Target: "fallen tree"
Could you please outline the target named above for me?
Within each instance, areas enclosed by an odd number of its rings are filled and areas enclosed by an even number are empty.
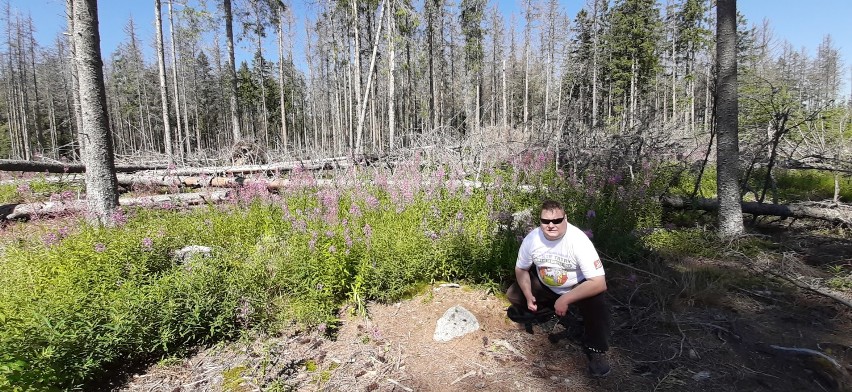
[[[276,177],[272,178],[253,177],[189,176],[158,176],[139,173],[135,174],[117,174],[118,185],[129,187],[149,186],[203,188],[212,187],[237,188],[251,186],[262,186],[271,191],[277,191],[292,186],[318,186],[322,187],[340,185],[341,183],[328,179],[317,179],[313,178],[303,179],[298,178],[294,179]],[[462,180],[451,180],[440,183],[450,187],[481,188],[489,188],[491,184],[478,181]],[[520,185],[518,189],[524,192],[532,192],[536,186],[528,185]],[[429,181],[422,181],[419,186],[428,187],[436,184]],[[384,183],[390,186],[398,184],[398,182],[391,180]],[[343,185],[353,187],[358,185],[351,183]]]
[[[12,171],[27,172],[46,173],[85,173],[85,166],[81,164],[71,164],[48,162],[18,160],[0,159],[0,171]],[[126,173],[148,170],[168,169],[168,166],[161,164],[153,164],[143,165],[115,165],[115,172]]]
[[[242,165],[215,167],[207,167],[171,168],[164,164],[115,165],[115,172],[120,173],[131,173],[142,172],[148,175],[176,175],[180,176],[195,175],[230,175],[239,174],[288,172],[299,168],[305,170],[316,170],[342,168],[353,166],[352,160],[347,157],[336,157],[326,159],[283,162],[260,165]],[[85,173],[86,167],[81,164],[69,164],[50,162],[0,159],[0,171],[43,173]]]
[[[119,205],[128,207],[133,206],[152,208],[168,208],[181,207],[204,204],[213,204],[228,200],[232,191],[228,190],[215,190],[208,192],[173,194],[125,198],[119,198]],[[64,215],[83,212],[87,209],[87,200],[72,200],[70,201],[54,201],[20,204],[11,204],[0,206],[0,221],[29,218],[35,216],[51,216]]]
[[[199,176],[177,175],[171,175],[161,176],[139,173],[134,175],[126,174],[117,174],[118,185],[130,187],[149,186],[204,188],[208,187],[233,188],[237,188],[243,186],[261,185],[269,190],[278,190],[286,187],[291,184],[305,181],[299,180],[293,180],[282,178],[269,178],[271,179],[238,176],[234,177],[210,176],[203,175]],[[312,184],[321,186],[325,186],[333,184],[332,180],[313,179]]]
[[[752,202],[742,202],[742,212],[754,215],[775,216],[785,218],[806,218],[826,221],[836,224],[852,225],[852,208],[846,205],[836,204],[825,205],[819,203],[771,204]],[[679,209],[692,209],[708,211],[717,211],[719,207],[718,201],[714,199],[699,198],[690,200],[689,198],[668,195],[660,198],[661,205],[666,208]]]
[[[169,175],[174,176],[215,175],[230,175],[260,173],[276,173],[289,172],[297,169],[308,170],[315,170],[332,169],[349,167],[353,165],[352,161],[347,157],[337,157],[325,159],[300,161],[282,162],[259,165],[244,165],[217,167],[184,168],[165,170],[150,170],[140,173],[145,175],[160,176],[164,176]]]

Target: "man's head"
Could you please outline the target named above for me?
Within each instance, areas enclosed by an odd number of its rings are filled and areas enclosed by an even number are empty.
[[[540,215],[540,227],[542,232],[546,239],[551,240],[557,240],[563,237],[567,230],[567,221],[564,210],[559,202],[552,200],[546,200],[542,203]]]

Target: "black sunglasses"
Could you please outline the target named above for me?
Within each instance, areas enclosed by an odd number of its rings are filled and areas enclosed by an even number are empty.
[[[546,225],[550,223],[557,224],[558,224],[562,223],[565,218],[564,216],[559,218],[553,219],[548,219],[540,218],[540,221],[542,225]]]

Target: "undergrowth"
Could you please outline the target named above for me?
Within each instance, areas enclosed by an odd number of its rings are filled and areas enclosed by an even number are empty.
[[[273,330],[296,322],[307,327],[334,329],[341,307],[363,310],[366,301],[395,301],[431,282],[456,281],[495,286],[511,279],[520,239],[533,227],[532,222],[512,218],[513,211],[536,211],[543,197],[562,200],[571,223],[586,231],[601,251],[627,258],[641,248],[640,235],[659,225],[660,209],[652,200],[658,186],[649,164],[633,179],[610,173],[590,173],[582,178],[572,178],[546,165],[517,165],[484,174],[490,185],[482,188],[462,186],[463,173],[440,166],[431,171],[420,171],[421,163],[415,159],[390,173],[372,169],[349,171],[334,178],[335,185],[319,187],[312,173],[297,170],[290,175],[290,187],[274,195],[262,187],[242,187],[230,203],[191,210],[133,210],[118,214],[113,229],[80,225],[55,228],[44,236],[10,241],[0,260],[0,325],[0,390],[87,390],[121,364],[143,363],[177,355],[194,346],[233,338],[250,329]],[[212,250],[181,261],[173,252],[189,245],[205,245]],[[520,190],[523,184],[534,184],[531,191]],[[544,162],[535,156],[528,162]]]

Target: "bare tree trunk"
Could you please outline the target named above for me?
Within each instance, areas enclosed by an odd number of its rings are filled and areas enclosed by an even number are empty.
[[[507,61],[503,60],[501,69],[502,73],[502,89],[501,87],[502,95],[502,126],[504,130],[508,133],[509,132],[508,125],[507,87],[506,82],[506,62]]]
[[[592,121],[591,123],[592,127],[597,126],[598,100],[598,66],[597,62],[598,46],[598,0],[594,0],[593,11],[593,40],[592,63],[592,111]]]
[[[744,231],[738,179],[739,170],[738,127],[737,67],[736,50],[736,0],[717,0],[717,87],[716,92],[717,164],[718,198],[720,206],[718,216],[720,237],[727,238],[740,235]]]
[[[284,26],[283,28],[285,13],[283,3],[279,3],[277,8],[278,12],[277,36],[278,40],[279,60],[279,96],[281,124],[282,151],[286,154],[288,150],[287,115],[285,96],[285,87],[284,66],[285,56],[283,39],[284,35]]]
[[[75,28],[74,17],[74,0],[66,0],[67,15],[68,21],[68,29],[69,43],[71,76],[74,116],[77,133],[77,139],[79,150],[79,160],[85,163],[86,143],[85,133],[82,122],[82,115],[80,109],[80,92],[76,58],[77,54],[76,41],[74,37]]]
[[[234,49],[233,20],[231,8],[231,0],[223,0],[223,6],[225,17],[228,56],[229,89],[228,95],[232,120],[232,131],[233,141],[236,142],[242,139],[242,134],[240,121],[242,116],[237,97],[237,81],[235,60]]]
[[[363,153],[362,141],[363,125],[366,112],[366,103],[369,96],[370,88],[373,76],[373,71],[378,48],[378,41],[380,37],[381,29],[382,25],[381,21],[384,14],[385,6],[384,7],[385,1],[383,0],[382,1],[379,6],[381,8],[378,20],[379,20],[378,27],[376,34],[376,41],[374,44],[368,74],[368,80],[365,89],[365,94],[362,100],[360,100],[361,106],[358,112],[358,122],[356,130],[356,143],[355,152],[357,156]]]
[[[388,84],[387,88],[388,104],[388,124],[389,150],[392,151],[395,147],[395,82],[394,78],[395,66],[395,56],[394,35],[393,0],[388,5],[389,10],[387,21],[388,25],[387,32],[387,43],[389,52],[388,65]]]
[[[354,86],[355,108],[354,113],[360,113],[360,108],[362,105],[362,87],[361,83],[362,79],[360,59],[360,37],[359,28],[360,28],[358,8],[358,0],[352,0],[352,26],[354,38],[354,46],[353,61],[354,67],[352,75],[352,85]],[[355,120],[353,123],[356,130],[356,136],[357,142],[352,146],[355,153],[360,154],[362,150],[359,120]]]
[[[437,111],[438,106],[437,102],[435,68],[435,47],[436,45],[434,37],[435,11],[435,5],[426,9],[427,17],[427,30],[428,52],[429,84],[430,128],[434,129],[439,126]],[[435,4],[434,0],[425,0],[430,4]]]
[[[80,89],[80,99],[83,128],[87,130],[86,177],[86,188],[89,211],[99,223],[107,225],[111,223],[112,214],[118,206],[117,180],[114,167],[113,146],[109,124],[103,75],[103,66],[100,49],[100,40],[98,23],[97,0],[73,0],[74,4],[73,12],[74,24],[73,36],[75,41],[77,70]]]
[[[529,134],[528,122],[529,116],[529,74],[531,37],[530,39],[532,20],[532,2],[527,0],[525,6],[525,17],[526,21],[524,33],[524,85],[523,108],[523,131],[525,136]]]
[[[174,95],[174,108],[177,130],[177,134],[176,134],[178,143],[177,148],[178,157],[183,161],[184,153],[183,143],[185,136],[185,131],[181,123],[182,117],[180,107],[180,97],[178,81],[178,74],[176,44],[177,38],[174,33],[174,29],[172,5],[173,0],[168,0],[168,7],[169,31],[171,39],[171,45],[170,45],[172,65],[172,80]]]
[[[162,105],[163,131],[163,137],[165,152],[170,162],[174,161],[174,152],[172,142],[171,128],[169,118],[169,100],[167,88],[162,29],[161,0],[154,0],[155,6],[156,40],[160,89]]]
[[[42,153],[45,147],[45,142],[42,127],[42,115],[40,106],[38,82],[38,77],[36,67],[36,58],[35,49],[36,43],[34,37],[34,31],[31,17],[28,17],[28,33],[30,44],[30,57],[32,70],[34,98],[33,109],[33,119],[35,128],[37,147],[37,152]]]

